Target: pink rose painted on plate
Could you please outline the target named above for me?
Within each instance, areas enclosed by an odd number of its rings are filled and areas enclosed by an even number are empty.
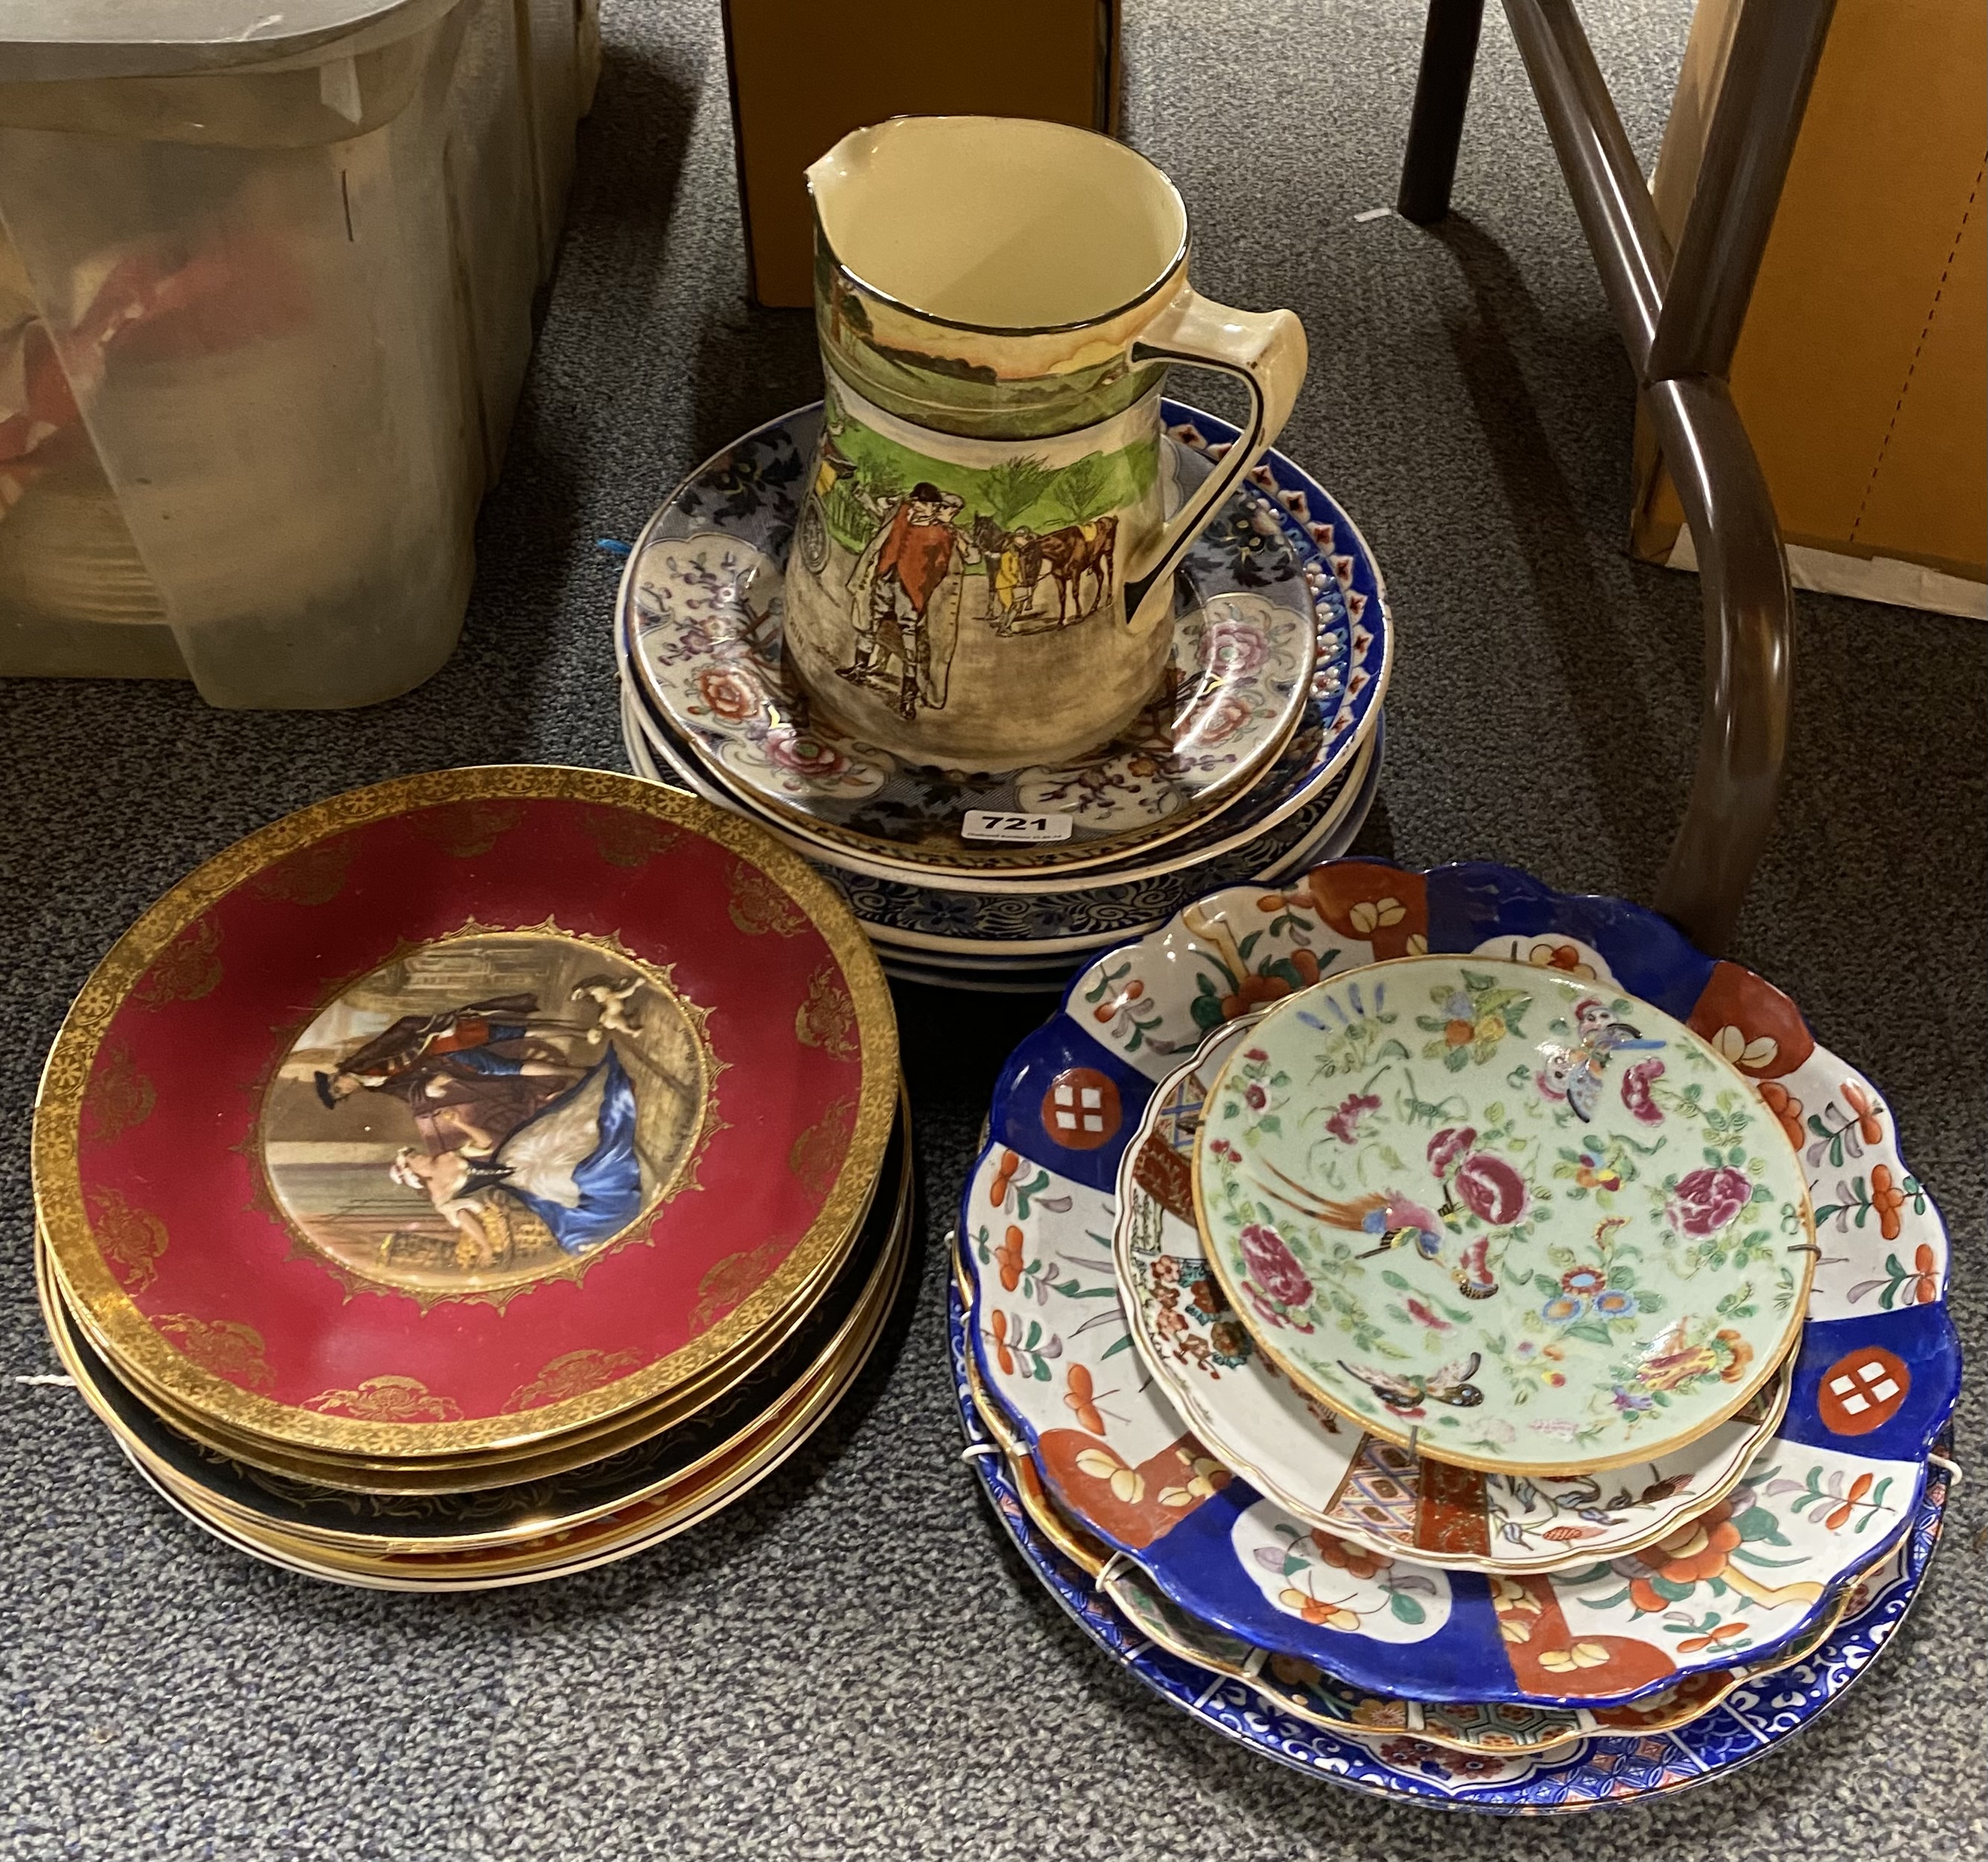
[[[1330,1135],[1348,1145],[1356,1143],[1359,1124],[1364,1117],[1380,1109],[1383,1102],[1378,1095],[1360,1093],[1349,1096],[1341,1102],[1335,1112],[1326,1120],[1326,1129]]]
[[[726,667],[708,667],[698,673],[695,681],[699,694],[715,715],[729,722],[739,722],[759,712],[762,697],[756,685],[739,673]]]
[[[1243,1225],[1238,1239],[1252,1278],[1270,1299],[1281,1306],[1294,1309],[1306,1306],[1312,1298],[1314,1287],[1281,1235],[1275,1229],[1256,1223]]]
[[[1701,1168],[1680,1178],[1667,1203],[1666,1215],[1672,1225],[1680,1233],[1696,1239],[1710,1236],[1729,1225],[1751,1201],[1753,1185],[1743,1171],[1728,1166]]]
[[[1469,1153],[1478,1135],[1476,1127],[1466,1126],[1460,1127],[1445,1127],[1429,1141],[1426,1155],[1433,1174],[1439,1180],[1445,1178],[1454,1166]]]
[[[1455,1181],[1456,1191],[1473,1214],[1493,1226],[1505,1226],[1519,1221],[1526,1210],[1528,1198],[1525,1182],[1515,1168],[1503,1159],[1479,1152],[1467,1157],[1457,1169]]]
[[[847,759],[814,737],[788,725],[777,725],[768,730],[763,742],[769,759],[782,768],[803,774],[823,776],[840,774],[847,766]]]
[[[1212,620],[1204,634],[1200,656],[1204,667],[1219,680],[1231,682],[1253,673],[1268,659],[1269,642],[1259,626],[1242,620],[1225,617]]]
[[[1637,1063],[1627,1070],[1622,1079],[1621,1094],[1624,1105],[1636,1119],[1647,1124],[1662,1124],[1665,1114],[1652,1098],[1653,1083],[1666,1071],[1663,1061],[1652,1058]]]
[[[1212,747],[1225,743],[1249,725],[1253,715],[1250,706],[1232,694],[1225,694],[1192,719],[1189,729],[1182,734],[1199,747]]]

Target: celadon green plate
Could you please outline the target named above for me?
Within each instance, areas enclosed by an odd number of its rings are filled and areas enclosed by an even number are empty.
[[[1222,1070],[1195,1140],[1195,1202],[1209,1257],[1235,1309],[1268,1356],[1303,1389],[1371,1431],[1436,1459],[1499,1472],[1564,1475],[1644,1461],[1689,1445],[1733,1414],[1771,1377],[1798,1336],[1817,1249],[1800,1161],[1753,1085],[1706,1041],[1662,1012],[1608,986],[1497,959],[1422,956],[1344,972],[1276,1004]]]

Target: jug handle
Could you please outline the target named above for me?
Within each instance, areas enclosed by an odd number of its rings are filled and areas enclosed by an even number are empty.
[[[1159,624],[1171,611],[1174,573],[1209,519],[1283,428],[1307,371],[1307,346],[1303,325],[1289,309],[1253,313],[1224,306],[1189,289],[1184,292],[1140,333],[1131,353],[1134,367],[1157,361],[1177,362],[1233,375],[1249,390],[1251,408],[1240,434],[1215,468],[1138,559],[1128,566],[1124,608],[1128,624]]]

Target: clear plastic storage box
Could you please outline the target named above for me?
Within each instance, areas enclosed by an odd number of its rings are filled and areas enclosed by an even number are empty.
[[[592,0],[0,0],[0,673],[188,677],[218,706],[325,708],[365,704],[402,692],[432,674],[454,647],[470,584],[474,511],[496,469],[530,350],[533,295],[550,275],[580,115],[588,103],[598,53]]]

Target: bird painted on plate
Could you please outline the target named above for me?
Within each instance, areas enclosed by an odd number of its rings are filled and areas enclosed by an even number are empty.
[[[1445,1231],[1440,1218],[1435,1212],[1411,1200],[1384,1191],[1349,1201],[1317,1201],[1314,1214],[1324,1225],[1374,1239],[1374,1245],[1364,1249],[1359,1258],[1367,1258],[1411,1243],[1424,1259],[1435,1260],[1440,1254]]]
[[[1420,1205],[1383,1194],[1346,1204],[1322,1204],[1331,1225],[1376,1235],[1378,1242],[1357,1258],[1365,1259],[1412,1242],[1422,1258],[1432,1261],[1440,1259],[1445,1234],[1439,1216]],[[1459,1292],[1468,1299],[1483,1300],[1498,1291],[1498,1283],[1488,1264],[1489,1237],[1479,1235],[1465,1243],[1460,1257],[1451,1272]]]
[[[1598,998],[1584,998],[1575,1005],[1576,1043],[1573,1046],[1542,1043],[1543,1063],[1535,1078],[1540,1090],[1549,1099],[1564,1100],[1581,1122],[1589,1122],[1599,1100],[1603,1076],[1610,1055],[1615,1050],[1654,1050],[1665,1046],[1664,1041],[1643,1038],[1635,1027],[1617,1019],[1613,1012]]]
[[[1425,1404],[1432,1401],[1459,1408],[1474,1407],[1483,1401],[1483,1392],[1471,1381],[1480,1364],[1480,1353],[1472,1352],[1466,1358],[1455,1361],[1428,1375],[1411,1371],[1396,1373],[1340,1360],[1341,1370],[1368,1387],[1376,1397],[1394,1414],[1405,1420],[1415,1420],[1425,1414]]]
[[[1442,1214],[1388,1190],[1344,1201],[1320,1198],[1267,1163],[1259,1165],[1297,1195],[1257,1179],[1268,1195],[1325,1226],[1372,1239],[1356,1258],[1364,1259],[1412,1244],[1422,1259],[1439,1261],[1448,1232]],[[1459,1291],[1468,1298],[1481,1300],[1497,1292],[1497,1282],[1487,1266],[1488,1237],[1479,1236],[1466,1243],[1460,1262],[1451,1270]]]

